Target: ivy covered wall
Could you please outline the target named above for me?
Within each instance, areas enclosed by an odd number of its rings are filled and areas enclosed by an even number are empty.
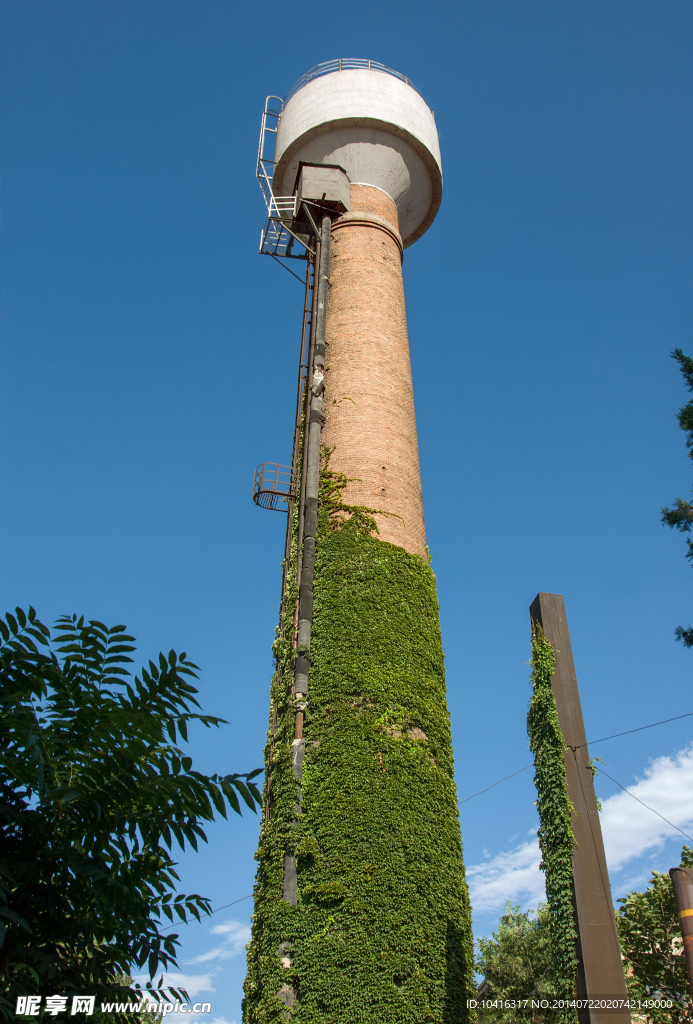
[[[249,950],[244,1021],[248,1024],[290,1021],[303,1024],[472,1024],[465,1000],[474,997],[472,935],[459,828],[435,579],[426,561],[378,538],[367,510],[346,508],[340,501],[345,479],[325,469],[322,476],[309,693],[304,732],[306,743],[299,815],[290,752],[294,726],[290,640],[277,641],[279,670],[272,687],[276,713],[268,744],[269,812],[262,825],[252,938]],[[283,860],[285,852],[297,852],[298,898],[296,906],[282,900]],[[292,616],[295,580],[290,580],[284,614]],[[290,1011],[278,996],[289,987],[294,1001]]]

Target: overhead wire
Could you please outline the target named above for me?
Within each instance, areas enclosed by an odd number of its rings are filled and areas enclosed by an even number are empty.
[[[618,782],[596,765],[593,765],[594,768],[609,779],[628,795],[638,802],[643,806],[658,816],[669,825],[675,829],[693,842],[693,838],[673,823],[668,820],[659,812],[650,806],[646,804]]]
[[[583,747],[634,733],[682,719],[693,716],[693,712],[687,713],[640,727],[586,742],[575,747],[574,751]],[[595,764],[594,768],[615,784],[624,792],[693,842],[693,838],[653,808],[646,804]],[[463,804],[489,791],[504,782],[527,770],[533,766],[534,761],[512,773],[498,780],[487,787],[463,799],[458,803]],[[248,895],[216,909],[210,912],[207,916],[211,916],[225,909],[251,898],[252,894]],[[181,921],[161,929],[161,934],[189,921]]]
[[[579,745],[574,749],[578,749],[583,746],[591,745],[611,739],[641,731],[687,717],[693,716],[693,712],[689,712],[678,716],[633,729],[622,732],[598,739],[589,741],[584,744]]]
[[[534,762],[531,763],[518,770],[510,775],[500,779],[484,789],[458,802],[461,804],[466,802],[488,791],[503,782],[517,775],[533,766]]]
[[[209,912],[208,916],[212,916],[220,911],[251,898],[252,894],[246,896],[229,903]],[[168,931],[175,927],[177,927],[182,924],[191,923],[185,919],[170,925],[160,930],[161,933]]]
[[[600,742],[641,731],[687,717],[693,716],[693,712],[689,712],[672,718],[660,721],[630,730],[586,742],[570,749],[576,750],[586,746],[590,746]],[[503,782],[526,770],[533,766],[533,762],[519,769],[510,775],[503,777],[484,789],[458,802],[462,804],[488,791]]]

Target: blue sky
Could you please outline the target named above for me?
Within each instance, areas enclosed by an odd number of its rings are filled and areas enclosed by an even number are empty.
[[[144,658],[173,646],[200,664],[203,709],[231,722],[220,734],[193,736],[195,764],[204,771],[245,771],[262,764],[285,518],[256,509],[249,496],[256,463],[289,460],[301,299],[300,285],[256,250],[265,211],[253,171],[264,95],[285,92],[306,68],[333,57],[372,57],[409,75],[437,114],[445,177],[442,211],[426,236],[406,253],[404,266],[429,545],[438,580],[460,798],[527,764],[528,607],[538,590],[564,594],[589,739],[693,710],[690,653],[674,642],[673,628],[691,623],[691,576],[681,536],[659,526],[659,508],[690,491],[691,468],[674,414],[687,398],[670,349],[693,351],[691,336],[691,9],[684,0],[481,0],[433,5],[383,2],[290,7],[205,0],[5,0],[0,6],[3,87],[2,260],[4,605],[33,604],[46,622],[67,611],[129,626]],[[478,935],[492,930],[506,897],[530,906],[540,893],[531,833],[536,824],[531,771],[460,807]],[[612,775],[693,835],[691,718],[594,747]],[[209,1022],[238,1023],[250,900],[185,930],[180,969],[215,1006]],[[675,863],[684,839],[600,777],[614,897]],[[181,859],[182,885],[221,906],[251,893],[258,822],[251,814],[210,828],[208,848]]]

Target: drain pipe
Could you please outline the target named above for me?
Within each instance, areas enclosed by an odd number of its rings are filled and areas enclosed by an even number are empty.
[[[307,456],[304,524],[302,542],[303,555],[299,588],[298,641],[294,688],[294,692],[300,701],[307,696],[310,659],[310,650],[313,610],[313,591],[318,513],[318,501],[324,382],[326,314],[327,310],[331,220],[328,216],[324,216],[321,223],[320,256],[317,297],[316,328],[307,432]],[[302,739],[303,711],[299,704],[296,723],[296,739]]]
[[[306,437],[307,449],[304,518],[303,524],[301,573],[299,587],[298,632],[294,684],[294,695],[296,702],[295,734],[292,744],[292,761],[294,777],[301,784],[305,744],[303,737],[304,712],[307,703],[313,609],[313,586],[315,566],[321,438],[322,428],[325,355],[325,338],[331,229],[331,218],[325,214],[321,221],[314,352],[308,410]],[[294,905],[297,900],[297,878],[295,853],[285,853],[283,899]],[[300,812],[300,788],[296,813]]]

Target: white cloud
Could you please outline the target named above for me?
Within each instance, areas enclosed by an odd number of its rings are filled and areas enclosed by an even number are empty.
[[[467,872],[472,906],[475,912],[489,912],[502,910],[508,900],[527,906],[533,907],[545,898],[544,877],[539,869],[540,855],[537,839],[520,844],[510,851],[500,853],[490,859],[468,867]]]
[[[247,924],[234,920],[230,920],[219,924],[210,929],[212,934],[224,936],[222,943],[206,952],[195,957],[186,963],[196,964],[229,959],[243,952],[250,939],[250,929]]]
[[[154,984],[156,989],[173,987],[177,989],[184,989],[193,1000],[199,994],[215,991],[212,981],[213,973],[191,975],[178,972],[163,973],[163,983],[158,983],[161,976],[157,974]],[[135,982],[144,988],[150,980],[148,975],[143,974],[135,977]]]
[[[626,793],[620,792],[604,800],[601,818],[607,861],[610,870],[618,870],[625,864],[653,848],[661,848],[667,840],[678,836],[682,844],[687,841],[679,832]],[[663,756],[652,761],[644,771],[643,778],[626,787],[631,793],[683,830],[691,834],[693,822],[693,745],[671,756]]]
[[[250,939],[250,927],[245,923],[234,920],[230,920],[216,925],[210,929],[211,933],[225,935],[229,936],[229,941],[236,943],[242,942],[242,946],[239,946],[239,952]]]
[[[545,899],[544,876],[539,869],[540,855],[537,841],[532,839],[467,868],[472,906],[475,912],[483,914],[501,911],[508,900],[529,909]],[[679,832],[626,793],[620,792],[604,800],[600,816],[609,871],[615,872],[648,851],[658,849],[673,837],[686,841]],[[627,787],[630,792],[682,829],[693,834],[693,745],[675,754],[654,759],[644,770],[643,777]],[[620,889],[646,884],[650,870],[635,864],[636,873],[628,882],[621,880]]]

